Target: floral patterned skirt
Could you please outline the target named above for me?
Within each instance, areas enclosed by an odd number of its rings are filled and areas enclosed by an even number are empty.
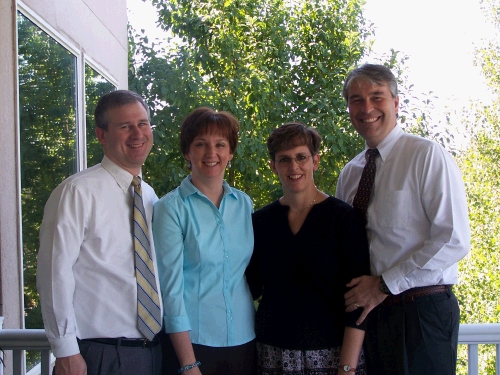
[[[295,350],[283,349],[269,345],[257,342],[258,366],[258,375],[337,375],[339,366],[340,356],[340,347],[317,350]],[[366,375],[364,354],[362,348],[357,367],[356,375]]]

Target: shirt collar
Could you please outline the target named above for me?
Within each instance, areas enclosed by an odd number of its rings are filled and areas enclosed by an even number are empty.
[[[179,187],[179,193],[180,197],[184,200],[190,195],[194,194],[198,194],[201,196],[206,197],[201,191],[192,184],[191,180],[192,176],[188,175],[181,183]],[[231,195],[237,199],[237,195],[234,194],[233,190],[225,180],[223,180],[222,184],[224,192],[223,197],[224,199],[226,195]]]
[[[392,131],[378,144],[376,148],[378,149],[382,161],[386,161],[385,160],[391,152],[393,148],[397,142],[404,133],[399,124],[397,124]],[[365,152],[368,148],[366,145]]]
[[[124,169],[120,167],[112,161],[105,155],[102,161],[101,165],[115,180],[121,189],[124,193],[128,191],[131,185],[134,176],[130,173]],[[142,171],[139,175],[142,179]]]

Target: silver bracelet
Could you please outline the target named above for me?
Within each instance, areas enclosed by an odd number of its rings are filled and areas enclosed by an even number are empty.
[[[185,366],[178,369],[178,373],[180,374],[185,371],[189,370],[195,367],[199,367],[201,364],[201,362],[200,361],[196,361],[195,363],[188,365]]]

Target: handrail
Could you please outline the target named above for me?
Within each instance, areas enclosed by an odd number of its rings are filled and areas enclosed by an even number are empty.
[[[500,323],[487,323],[483,324],[461,324],[459,328],[459,344],[482,344],[489,343],[493,344],[498,343],[500,344]]]
[[[41,350],[41,375],[50,375],[50,368],[51,348],[44,329],[0,329],[0,347],[3,350],[13,350],[12,363],[12,370],[14,375],[22,374],[24,366],[24,350]]]
[[[495,374],[500,375],[500,323],[489,323],[487,324],[461,324],[459,328],[459,335],[458,344],[468,344],[468,375],[478,375],[479,362],[478,359],[478,344],[496,344],[496,370]]]
[[[51,347],[45,333],[45,329],[0,329],[0,342],[2,343],[1,348],[9,350],[43,350]]]

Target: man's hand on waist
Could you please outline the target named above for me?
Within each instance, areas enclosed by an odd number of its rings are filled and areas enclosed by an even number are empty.
[[[356,323],[358,325],[362,323],[370,311],[382,302],[387,296],[380,289],[381,276],[367,276],[365,275],[351,280],[346,286],[352,288],[344,296],[345,300],[346,312],[351,312],[359,308],[363,308],[363,311]]]

